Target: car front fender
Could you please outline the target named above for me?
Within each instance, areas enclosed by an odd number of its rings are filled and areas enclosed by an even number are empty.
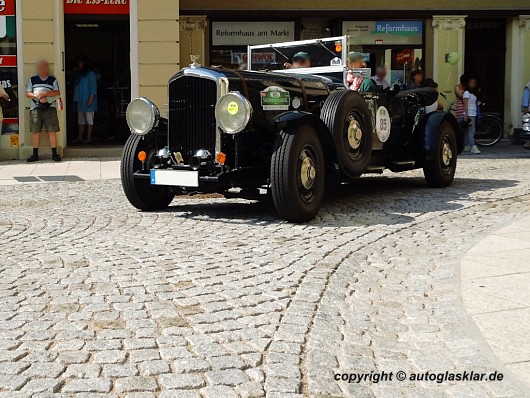
[[[277,134],[282,131],[288,134],[296,134],[298,127],[305,125],[309,125],[316,129],[322,143],[324,149],[327,167],[333,167],[333,164],[336,162],[337,158],[333,137],[327,127],[321,119],[315,115],[309,112],[299,111],[292,111],[290,112],[285,112],[277,116],[274,120]]]

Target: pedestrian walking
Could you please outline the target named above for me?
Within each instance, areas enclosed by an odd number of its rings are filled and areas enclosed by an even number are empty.
[[[26,92],[26,97],[30,99],[30,128],[33,133],[33,154],[26,160],[29,162],[34,162],[39,160],[40,136],[43,126],[48,134],[52,152],[52,159],[57,162],[62,161],[57,152],[57,134],[60,130],[56,106],[57,99],[60,94],[58,82],[56,78],[49,73],[49,64],[46,60],[42,60],[37,63],[37,75],[33,76],[29,81]]]
[[[530,111],[530,82],[528,82],[523,91],[523,93],[521,105],[521,111],[524,115],[524,113],[529,113]]]
[[[476,144],[474,139],[478,112],[477,113],[478,102],[475,93],[477,89],[477,82],[475,78],[470,78],[463,96],[463,100],[465,108],[464,111],[464,121],[468,124],[464,150],[472,153],[473,154],[479,154],[481,153]]]
[[[77,109],[78,129],[78,138],[72,143],[76,144],[78,143],[89,144],[93,142],[94,117],[98,107],[97,94],[97,75],[91,66],[89,58],[84,56],[77,56],[76,77],[74,88],[74,101]],[[87,129],[87,137],[84,139],[85,126]]]

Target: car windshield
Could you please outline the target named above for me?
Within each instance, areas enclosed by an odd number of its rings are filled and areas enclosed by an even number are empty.
[[[324,39],[255,46],[249,48],[250,55],[249,70],[282,70],[288,68],[298,68],[340,66],[344,66],[344,61],[345,45],[343,37],[337,37]]]

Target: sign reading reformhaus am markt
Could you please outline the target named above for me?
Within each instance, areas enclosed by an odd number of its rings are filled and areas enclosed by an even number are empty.
[[[375,44],[390,45],[421,45],[423,38],[423,21],[419,20],[407,20],[401,21],[392,20],[388,21],[349,21],[343,22],[343,34],[350,36],[350,43],[360,45],[371,45]]]
[[[122,14],[124,15],[129,14],[129,0],[64,0],[64,14],[86,14],[90,15],[94,14],[105,15],[118,15]]]
[[[282,42],[291,41],[295,41],[295,26],[294,22],[212,22],[211,28],[212,32],[212,46],[240,46],[255,45]]]

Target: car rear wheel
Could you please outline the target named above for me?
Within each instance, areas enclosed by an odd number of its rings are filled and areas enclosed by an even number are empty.
[[[121,165],[121,175],[122,185],[127,198],[132,205],[137,208],[144,211],[153,211],[165,209],[169,206],[174,197],[169,188],[161,186],[152,186],[148,178],[135,178],[134,173],[142,169],[142,163],[138,158],[139,152],[145,151],[148,156],[146,161],[149,162],[153,157],[156,149],[153,140],[152,136],[141,137],[137,135],[132,134],[127,141],[124,148]]]
[[[274,204],[280,216],[288,221],[298,223],[310,221],[317,215],[322,203],[325,184],[325,165],[322,145],[315,129],[308,125],[304,125],[292,132],[280,132],[271,161],[271,192]]]
[[[450,186],[453,182],[456,170],[458,148],[457,147],[456,134],[453,125],[448,121],[443,121],[439,127],[435,150],[432,158],[424,166],[424,175],[429,186],[438,188]]]
[[[373,141],[371,119],[370,112],[363,97],[356,92],[349,90],[341,90],[333,93],[328,97],[323,106],[321,113],[321,118],[332,134],[335,144],[338,161],[342,171],[347,178],[354,178],[359,176],[365,172],[371,157]]]

